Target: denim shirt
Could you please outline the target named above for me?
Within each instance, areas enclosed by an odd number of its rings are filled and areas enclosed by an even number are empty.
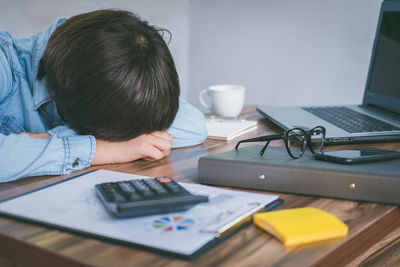
[[[47,29],[29,38],[19,39],[12,37],[9,33],[0,31],[0,182],[5,182],[29,176],[65,174],[89,167],[94,157],[96,146],[95,136],[88,135],[84,136],[76,134],[74,130],[67,127],[58,114],[54,103],[46,87],[45,78],[40,81],[36,79],[39,62],[44,52],[48,40],[52,32],[67,19],[64,18],[59,19]],[[204,141],[207,135],[204,117],[202,113],[182,99],[180,99],[179,108],[176,118],[168,131],[173,137],[173,148],[195,145]],[[18,134],[22,132],[48,132],[51,136],[47,138],[32,138],[26,134]]]

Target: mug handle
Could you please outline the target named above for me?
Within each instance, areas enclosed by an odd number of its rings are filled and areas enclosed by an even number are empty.
[[[204,89],[200,92],[199,97],[200,102],[206,109],[210,110],[210,109],[209,105],[205,102],[203,98],[204,94],[208,93],[207,92],[207,89]]]

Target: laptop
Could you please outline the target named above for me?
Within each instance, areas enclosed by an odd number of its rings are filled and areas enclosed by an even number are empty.
[[[364,96],[361,105],[314,107],[258,107],[257,110],[263,115],[283,129],[288,129],[298,127],[306,129],[321,125],[326,128],[326,144],[342,144],[396,141],[400,141],[400,2],[390,1],[383,1],[381,8],[376,35],[367,80]]]

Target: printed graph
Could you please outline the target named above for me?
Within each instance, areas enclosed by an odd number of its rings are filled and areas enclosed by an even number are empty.
[[[165,216],[155,220],[153,223],[153,227],[167,232],[188,230],[188,229],[196,223],[193,219],[182,217],[184,216]]]

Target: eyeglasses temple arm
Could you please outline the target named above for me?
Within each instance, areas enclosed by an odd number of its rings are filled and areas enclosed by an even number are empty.
[[[264,146],[260,152],[260,155],[263,156],[263,153],[264,155],[266,149],[268,146],[270,142],[271,141],[267,141],[267,142]]]
[[[238,141],[238,142],[235,147],[235,149],[239,149],[238,148],[241,143],[256,142],[260,142],[265,140],[261,139],[264,137],[257,137],[255,138],[247,139]]]
[[[282,138],[282,134],[275,134],[277,135],[272,135],[257,137],[249,139],[241,140],[236,144],[235,149],[239,149],[238,148],[241,143],[255,142],[259,142],[268,141],[269,144],[269,141],[274,140],[280,139]]]

